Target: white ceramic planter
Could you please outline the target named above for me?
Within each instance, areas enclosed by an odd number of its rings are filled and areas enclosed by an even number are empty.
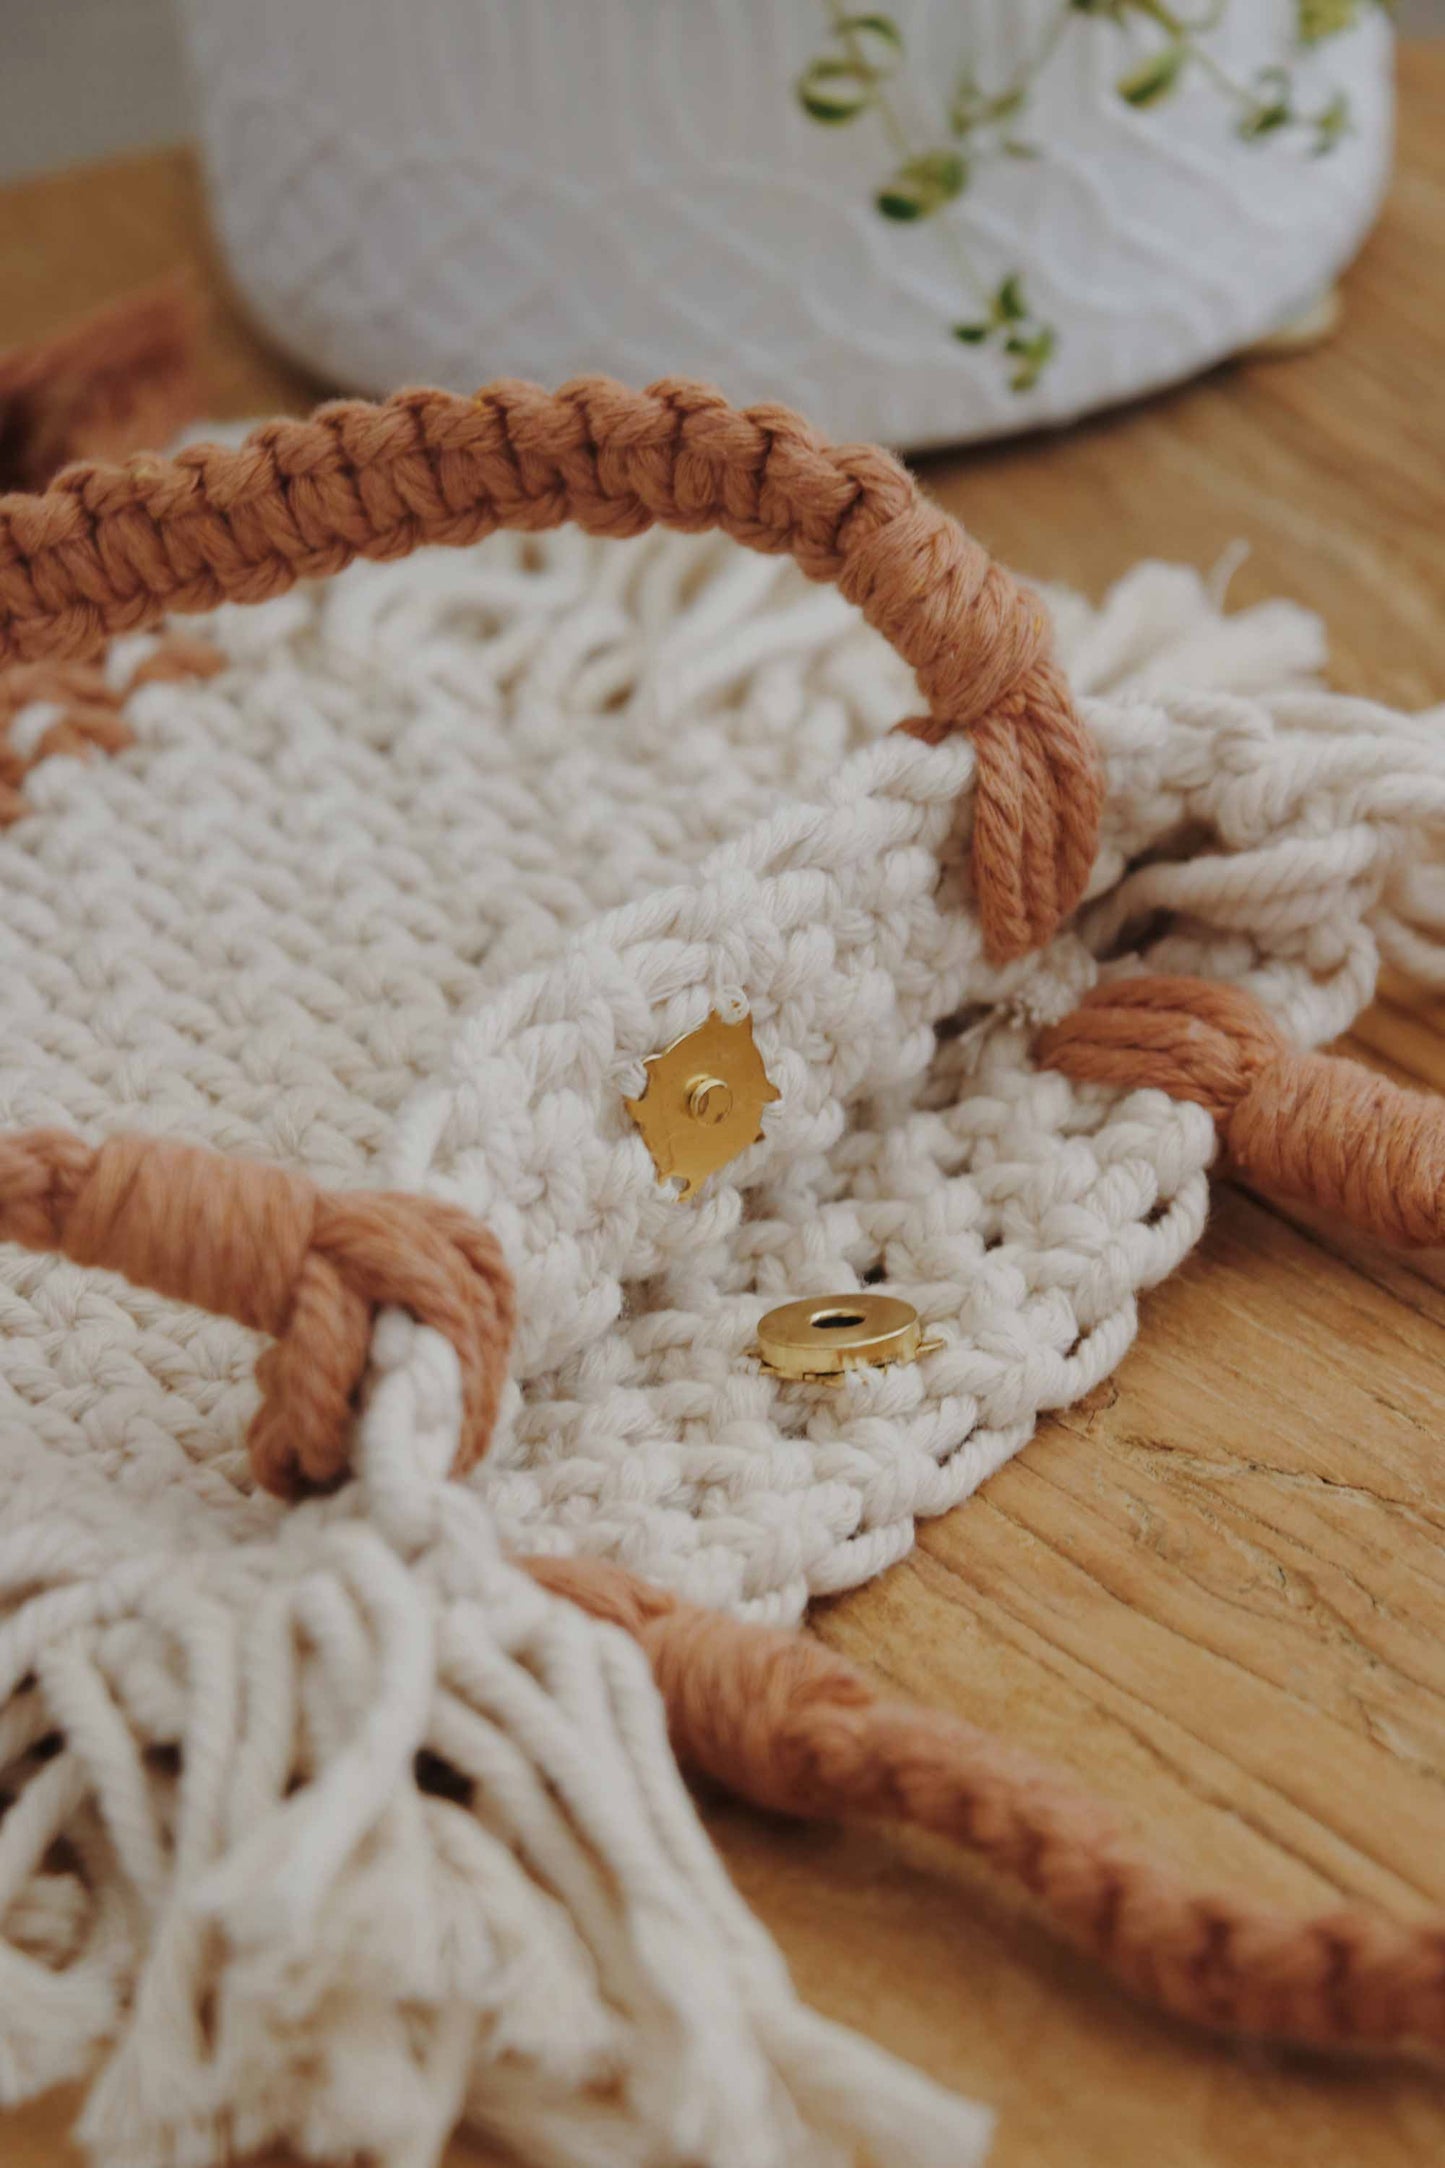
[[[1104,0],[898,0],[885,16],[811,0],[404,0],[181,0],[200,94],[204,146],[220,234],[239,288],[276,341],[329,377],[371,392],[423,377],[457,388],[509,372],[552,382],[595,368],[638,382],[674,370],[716,379],[733,397],[786,399],[833,431],[918,447],[1063,419],[1185,376],[1264,333],[1314,297],[1349,257],[1375,211],[1389,161],[1391,37],[1375,0]],[[1024,93],[1010,113],[984,114],[1013,85]],[[1310,42],[1299,34],[1340,17],[1348,27]]]

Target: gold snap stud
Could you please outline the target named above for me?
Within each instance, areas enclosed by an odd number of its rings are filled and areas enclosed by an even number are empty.
[[[714,1077],[700,1077],[692,1083],[688,1096],[688,1110],[694,1120],[713,1128],[726,1119],[733,1107],[733,1092],[724,1080]]]
[[[766,1073],[747,1015],[730,1023],[714,1011],[694,1030],[645,1062],[647,1082],[642,1096],[624,1102],[651,1155],[660,1180],[679,1179],[683,1198],[692,1196],[701,1182],[760,1140],[763,1110],[780,1095]]]
[[[764,1366],[778,1376],[795,1380],[835,1379],[848,1369],[911,1362],[926,1350],[917,1309],[900,1298],[863,1292],[791,1301],[767,1313],[758,1325],[758,1349]]]

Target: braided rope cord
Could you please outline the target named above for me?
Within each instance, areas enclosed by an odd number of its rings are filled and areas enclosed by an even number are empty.
[[[684,1603],[602,1560],[525,1560],[542,1584],[637,1636],[652,1662],[680,1759],[755,1803],[805,1817],[865,1814],[958,1840],[1029,1894],[1056,1928],[1142,1998],[1207,2028],[1325,2047],[1445,2049],[1445,1924],[1408,1925],[1358,1906],[1299,1920],[1230,1895],[1202,1893],[1118,1832],[1099,1802],[1004,1742],[939,1714],[881,1700],[865,1678],[806,1635],[779,1633]],[[346,1471],[348,1418],[364,1370],[376,1306],[399,1303],[454,1341],[462,1365],[462,1470],[484,1449],[497,1403],[512,1323],[512,1286],[492,1237],[456,1209],[421,1196],[321,1193],[301,1175],[149,1139],[119,1136],[95,1150],[64,1131],[32,1131],[0,1139],[0,1237],[125,1272],[135,1283],[202,1305],[277,1336],[259,1368],[264,1398],[250,1437],[258,1477],[283,1493],[335,1481]],[[1121,1061],[1188,1060],[1174,1087],[1221,1112],[1277,1059],[1273,1035],[1254,1004],[1214,1009],[1202,1034],[1189,1008],[1213,990],[1181,982],[1138,982],[1112,1013],[1102,999],[1081,1014],[1111,1020],[1104,1042],[1113,1084]],[[1059,1044],[1094,1050],[1085,1035]]]
[[[367,1365],[376,1310],[387,1303],[404,1307],[452,1341],[462,1370],[463,1418],[456,1465],[461,1473],[486,1451],[504,1382],[514,1319],[513,1284],[493,1235],[457,1207],[423,1195],[391,1192],[330,1192],[288,1169],[150,1137],[120,1134],[95,1149],[67,1130],[37,1129],[0,1135],[0,1239],[119,1272],[135,1285],[233,1319],[274,1339],[256,1366],[262,1397],[247,1439],[258,1482],[284,1497],[333,1486],[349,1471],[352,1416]]]
[[[0,500],[0,662],[87,657],[112,634],[227,601],[258,601],[361,557],[394,558],[424,543],[466,544],[501,526],[535,530],[573,519],[595,535],[717,527],[751,548],[791,554],[810,577],[833,581],[917,672],[930,714],[903,727],[930,739],[969,729],[978,748],[974,880],[990,952],[1014,956],[1043,940],[1077,899],[1093,859],[1101,795],[1098,762],[1053,664],[1039,607],[878,450],[830,446],[782,408],[733,409],[707,388],[671,381],[639,395],[594,379],[553,394],[505,383],[468,400],[433,391],[328,407],[307,422],[266,424],[241,447],[67,470],[43,495]],[[1445,1929],[1351,1909],[1299,1922],[1232,1897],[1201,1895],[1115,1832],[1099,1805],[1005,1745],[947,1718],[879,1701],[866,1680],[804,1636],[777,1634],[684,1605],[613,1567],[578,1560],[530,1563],[544,1584],[635,1633],[652,1658],[681,1757],[747,1797],[796,1814],[876,1814],[961,1840],[1030,1893],[1053,1921],[1133,1990],[1198,2024],[1321,2045],[1445,2047]],[[511,1289],[492,1238],[450,1208],[419,1197],[325,1197],[302,1178],[144,1140],[116,1139],[96,1151],[55,1131],[0,1140],[0,1233],[230,1314],[277,1337],[261,1368],[265,1400],[251,1444],[261,1479],[282,1490],[333,1480],[345,1469],[345,1429],[378,1303],[399,1302],[454,1340],[463,1361],[464,1465],[486,1444],[511,1329]],[[1210,1106],[1238,1163],[1329,1197],[1400,1238],[1431,1239],[1440,1227],[1439,1124],[1321,1057],[1292,1057],[1244,998],[1179,981],[1108,988],[1043,1042],[1043,1058],[1083,1079],[1162,1087]]]
[[[1445,1103],[1437,1093],[1408,1089],[1346,1057],[1292,1048],[1262,1005],[1239,986],[1182,976],[1149,975],[1101,983],[1072,1013],[1041,1034],[1035,1050],[1038,1061],[1079,1081],[1126,1089],[1155,1088],[1208,1109],[1230,1164],[1237,1172],[1277,1195],[1304,1199],[1391,1245],[1433,1245],[1445,1242]]]
[[[1445,2052],[1445,1916],[1407,1924],[1367,1906],[1343,1906],[1304,1919],[1225,1891],[1201,1891],[1117,1827],[1108,1809],[1064,1774],[1013,1745],[943,1713],[883,1698],[863,1674],[807,1634],[760,1627],[684,1602],[601,1560],[533,1558],[522,1562],[544,1586],[631,1633],[646,1651],[667,1708],[673,1745],[682,1764],[768,1810],[808,1818],[863,1817],[920,1829],[963,1846],[1031,1899],[1057,1934],[1086,1952],[1138,1998],[1208,2030],[1323,2049]]]
[[[757,551],[790,554],[809,578],[834,582],[915,671],[929,712],[902,727],[933,741],[966,729],[978,754],[973,836],[974,887],[987,947],[1001,961],[1045,942],[1080,897],[1095,856],[1103,791],[1100,761],[1052,655],[1043,607],[949,517],[928,501],[896,459],[872,446],[834,446],[783,406],[732,407],[712,388],[672,378],[639,393],[597,377],[552,392],[502,381],[469,398],[429,389],[401,392],[381,404],[337,401],[303,421],[270,421],[237,449],[197,444],[174,457],[69,467],[41,495],[0,498],[0,663],[92,656],[110,635],[152,625],[164,614],[271,598],[299,579],[331,576],[356,558],[395,559],[424,544],[467,545],[500,528],[539,530],[573,520],[592,535],[634,536],[655,523],[687,531],[716,528]]]

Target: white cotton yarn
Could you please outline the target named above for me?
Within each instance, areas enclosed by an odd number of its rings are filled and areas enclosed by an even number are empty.
[[[448,1345],[394,1316],[378,1334],[376,1386],[358,1440],[359,1480],[337,1501],[298,1508],[277,1539],[199,1556],[163,1546],[109,1563],[96,1551],[50,1557],[36,1524],[7,1522],[3,1586],[11,1604],[51,1569],[54,1583],[0,1626],[1,1756],[18,1801],[0,1827],[0,2098],[13,2098],[82,2072],[110,2045],[78,2133],[106,2164],[213,2163],[281,2142],[322,2161],[363,2156],[396,2168],[433,2163],[462,2116],[539,2163],[655,2168],[684,2158],[731,2168],[846,2168],[861,2155],[935,2168],[980,2160],[992,2118],[799,2006],[777,1953],[733,1892],[687,1801],[643,1652],[507,1563],[482,1500],[446,1479],[459,1419],[458,1367]],[[440,1791],[416,1780],[418,1755],[450,1773]],[[49,1857],[62,1836],[78,1854],[79,1872]],[[35,1750],[58,1731],[64,1746],[47,1759]]]
[[[1445,757],[1436,726],[1319,691],[1320,629],[1286,604],[1227,616],[1194,574],[1144,566],[1097,610],[1054,597],[1061,643],[1109,765],[1107,829],[1088,905],[1046,953],[999,971],[985,964],[960,877],[971,751],[888,734],[911,700],[907,673],[832,593],[713,538],[604,543],[566,532],[368,568],[213,623],[231,668],[203,685],[147,685],[127,705],[137,745],[112,761],[49,760],[27,779],[32,811],[0,840],[0,1123],[150,1129],[301,1165],[323,1182],[431,1187],[491,1221],[517,1275],[522,1327],[498,1440],[467,1484],[446,1481],[456,1410],[451,1352],[401,1319],[386,1321],[355,1486],[290,1514],[250,1489],[240,1438],[254,1398],[250,1335],[97,1274],[20,1252],[0,1256],[0,1790],[16,1801],[0,1823],[0,2099],[103,2063],[84,2131],[104,2164],[191,2163],[274,2140],[321,2159],[367,2148],[387,2168],[427,2168],[462,2114],[549,2162],[842,2168],[874,2139],[900,2164],[977,2159],[987,2118],[798,2010],[773,1950],[736,1905],[678,1786],[640,1657],[502,1562],[501,1549],[599,1552],[705,1601],[781,1621],[902,1556],[919,1515],[943,1511],[1119,1360],[1142,1292],[1182,1257],[1202,1227],[1212,1131],[1201,1109],[1034,1073],[1028,1043],[1102,971],[1180,967],[1245,980],[1303,1040],[1330,1037],[1368,1000],[1381,954],[1443,980]],[[758,1144],[684,1206],[662,1188],[624,1106],[651,1054],[713,1009],[748,1015],[780,1095]],[[821,1391],[765,1377],[748,1350],[763,1308],[878,1278],[919,1307],[939,1345],[919,1362]],[[417,1781],[418,1752],[470,1781],[464,1799]]]

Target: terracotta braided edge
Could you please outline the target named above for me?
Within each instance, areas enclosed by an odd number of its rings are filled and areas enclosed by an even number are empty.
[[[683,1602],[595,1559],[524,1560],[539,1583],[635,1636],[653,1665],[679,1761],[760,1806],[804,1818],[866,1816],[914,1827],[962,1844],[1035,1901],[1051,1925],[1139,1998],[1205,2029],[1325,2049],[1445,2051],[1445,1918],[1408,1926],[1365,1907],[1340,1908],[1305,1920],[1222,1893],[1202,1893],[1117,1831],[1106,1808],[1049,1766],[957,1719],[880,1697],[862,1674],[807,1635],[757,1627]]]
[[[1102,1807],[1037,1762],[961,1722],[879,1699],[860,1674],[806,1637],[756,1628],[689,1605],[596,1560],[531,1560],[528,1567],[543,1585],[635,1634],[652,1661],[680,1759],[760,1805],[803,1816],[858,1814],[887,1818],[962,1842],[1028,1893],[1056,1927],[1134,1992],[1176,2015],[1216,2030],[1332,2048],[1445,2049],[1445,1921],[1411,1928],[1365,1908],[1343,1908],[1306,1920],[1201,1892],[1117,1834]],[[0,1139],[0,1236],[124,1271],[136,1281],[281,1335],[260,1366],[266,1396],[251,1442],[264,1478],[279,1488],[334,1477],[344,1463],[344,1429],[378,1302],[400,1302],[454,1338],[462,1363],[467,1430],[462,1465],[486,1444],[512,1322],[511,1287],[491,1237],[448,1207],[410,1196],[326,1197],[302,1177],[189,1148],[121,1137],[95,1151],[62,1131]],[[1351,1065],[1289,1053],[1262,1009],[1237,990],[1189,980],[1130,980],[1106,987],[1045,1038],[1045,1057],[1111,1084],[1157,1084],[1206,1105],[1247,1153],[1279,1150],[1274,1123],[1312,1119],[1308,1148],[1289,1147],[1278,1164],[1333,1180],[1342,1164],[1330,1126],[1379,1102],[1360,1095]],[[1317,1081],[1316,1064],[1350,1075],[1343,1092]]]
[[[810,578],[833,581],[916,672],[930,714],[903,727],[929,739],[969,730],[978,756],[972,855],[976,898],[989,954],[1007,960],[1043,943],[1081,896],[1095,856],[1104,787],[1100,760],[1050,652],[1043,607],[920,491],[896,459],[872,446],[833,446],[783,406],[732,407],[711,387],[671,378],[642,393],[593,377],[551,393],[521,382],[499,382],[468,398],[430,389],[400,392],[382,404],[337,401],[304,421],[271,421],[236,449],[198,444],[175,456],[68,468],[41,495],[0,499],[0,662],[88,657],[112,634],[154,624],[162,615],[269,598],[303,577],[328,577],[359,556],[392,559],[424,544],[466,545],[499,528],[538,530],[572,520],[594,535],[633,536],[655,523],[690,531],[717,527],[749,548],[791,555]]]
[[[257,1480],[283,1497],[332,1486],[348,1472],[350,1421],[366,1365],[376,1309],[391,1303],[405,1308],[453,1342],[462,1373],[463,1419],[456,1470],[463,1471],[485,1451],[495,1419],[515,1320],[513,1286],[495,1237],[457,1208],[420,1194],[328,1191],[283,1168],[142,1136],[115,1136],[96,1149],[67,1131],[40,1129],[0,1136],[0,1239],[119,1272],[134,1284],[228,1317],[274,1338],[256,1366],[263,1397],[247,1438]]]
[[[1128,1088],[1156,1088],[1207,1107],[1232,1166],[1268,1191],[1309,1201],[1391,1244],[1445,1243],[1445,1104],[1433,1093],[1409,1090],[1347,1058],[1291,1048],[1263,1006],[1238,986],[1195,978],[1157,975],[1121,979],[1097,986],[1074,1012],[1040,1035],[1036,1050],[1039,1061],[1078,1080]]]
[[[541,1583],[633,1634],[651,1659],[680,1760],[757,1804],[801,1817],[861,1815],[891,1820],[960,1842],[1029,1895],[1056,1929],[1142,1999],[1206,2029],[1318,2048],[1445,2052],[1445,1917],[1410,1926],[1367,1907],[1340,1907],[1304,1920],[1221,1893],[1202,1892],[1119,1833],[1102,1805],[1042,1763],[965,1723],[880,1698],[861,1674],[804,1635],[774,1633],[686,1604],[599,1560],[527,1560]],[[1157,1088],[1207,1107],[1234,1162],[1262,1182],[1333,1208],[1389,1240],[1445,1240],[1445,1112],[1435,1097],[1407,1091],[1349,1061],[1291,1049],[1263,1007],[1238,987],[1159,975],[1103,984],[1038,1042],[1039,1061],[1079,1080],[1125,1089]]]

